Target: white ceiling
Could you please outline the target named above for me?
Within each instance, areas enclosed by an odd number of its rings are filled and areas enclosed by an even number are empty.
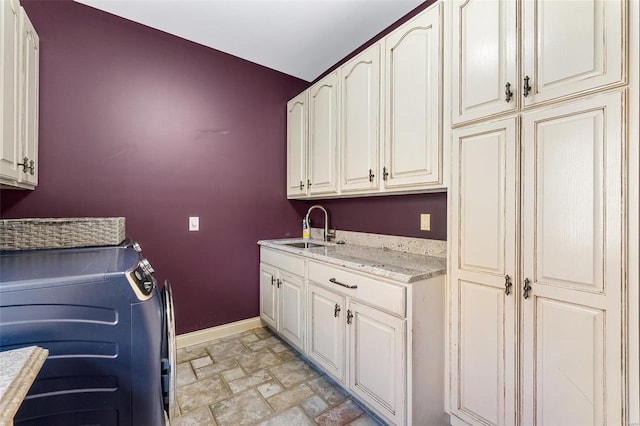
[[[333,65],[421,3],[421,0],[75,0],[81,3],[216,49],[311,82]]]

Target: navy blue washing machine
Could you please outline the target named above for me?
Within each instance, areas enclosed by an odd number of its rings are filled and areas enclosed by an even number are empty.
[[[49,355],[14,419],[14,425],[162,425],[173,416],[175,380],[175,337],[171,288],[167,281],[161,289],[153,276],[153,268],[141,254],[139,245],[126,242],[122,246],[110,247],[0,252],[0,351],[35,345],[48,349]]]

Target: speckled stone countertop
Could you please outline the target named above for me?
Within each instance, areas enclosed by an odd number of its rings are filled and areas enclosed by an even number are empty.
[[[0,425],[12,425],[14,416],[45,361],[48,355],[48,350],[35,346],[28,347],[0,352]]]
[[[280,240],[262,240],[257,243],[262,246],[340,266],[357,271],[364,272],[405,283],[409,283],[434,277],[446,273],[446,260],[442,258],[364,246],[351,244],[342,245],[314,240],[292,239],[284,239]],[[323,245],[306,249],[289,246],[285,244],[305,241]]]

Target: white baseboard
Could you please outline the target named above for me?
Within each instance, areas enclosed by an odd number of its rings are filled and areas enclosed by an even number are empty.
[[[179,349],[188,346],[206,342],[215,339],[231,335],[263,326],[259,316],[218,326],[192,332],[183,334],[176,336],[176,347]]]

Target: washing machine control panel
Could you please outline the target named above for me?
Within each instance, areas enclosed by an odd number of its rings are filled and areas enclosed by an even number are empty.
[[[146,259],[142,259],[136,268],[132,271],[132,277],[139,290],[146,296],[150,295],[154,289],[154,280],[152,276],[153,270],[149,263]]]
[[[155,271],[148,260],[142,256],[141,252],[142,250],[139,244],[134,242],[130,245],[138,254],[139,259],[138,264],[135,269],[128,274],[129,281],[132,286],[134,291],[140,300],[146,300],[151,296],[156,287],[156,282],[152,275]]]

